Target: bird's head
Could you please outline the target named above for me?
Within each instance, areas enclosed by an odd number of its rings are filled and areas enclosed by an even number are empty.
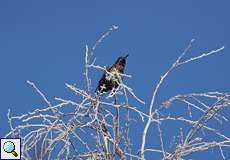
[[[115,63],[115,64],[120,65],[124,67],[126,64],[126,59],[129,55],[127,53],[127,55],[119,57]]]

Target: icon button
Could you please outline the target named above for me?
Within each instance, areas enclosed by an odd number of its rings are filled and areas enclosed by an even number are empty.
[[[0,159],[3,160],[8,159],[6,160],[15,159],[13,160],[21,159],[21,139],[17,138],[8,139],[6,138],[2,138],[1,141],[1,155]]]
[[[3,146],[4,151],[8,153],[12,153],[16,158],[18,156],[17,152],[15,150],[15,145],[12,141],[8,141],[4,143]]]

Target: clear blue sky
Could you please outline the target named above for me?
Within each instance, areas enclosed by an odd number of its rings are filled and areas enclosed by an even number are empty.
[[[230,40],[229,1],[225,0],[219,1],[215,0],[191,1],[178,0],[170,1],[99,1],[61,1],[57,0],[49,1],[0,1],[0,97],[1,101],[0,124],[0,136],[4,135],[8,130],[6,114],[9,107],[17,115],[45,105],[39,96],[26,84],[26,80],[34,81],[51,99],[55,97],[68,96],[69,92],[64,87],[64,82],[76,83],[79,87],[83,87],[83,77],[84,49],[86,44],[92,45],[101,34],[113,25],[118,25],[120,28],[105,40],[103,44],[97,48],[95,55],[97,59],[97,64],[104,66],[113,63],[118,56],[129,53],[128,61],[126,72],[133,75],[133,79],[127,79],[126,83],[133,87],[138,95],[149,104],[153,88],[161,75],[174,61],[191,39],[196,39],[192,49],[187,58],[205,51],[225,46],[223,54],[209,57],[193,64],[187,65],[180,69],[173,72],[161,89],[157,102],[164,100],[178,93],[184,93],[208,91],[217,91],[228,92],[230,88],[229,62],[230,58],[229,48]],[[98,70],[92,73],[93,87],[95,87],[101,74]],[[201,157],[206,159],[216,157],[216,152]]]

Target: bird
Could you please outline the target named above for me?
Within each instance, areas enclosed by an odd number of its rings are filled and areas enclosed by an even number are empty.
[[[118,57],[115,63],[111,66],[106,68],[106,69],[98,83],[98,85],[95,91],[96,92],[100,94],[110,91],[117,88],[122,79],[122,76],[119,74],[124,74],[124,70],[126,65],[126,60],[129,55],[127,54],[128,55]]]

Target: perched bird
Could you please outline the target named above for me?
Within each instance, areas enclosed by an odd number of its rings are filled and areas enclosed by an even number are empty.
[[[128,57],[128,53],[126,56],[122,57],[122,56],[118,58],[114,64],[110,67],[107,67],[106,71],[104,73],[99,81],[98,85],[96,89],[97,93],[101,94],[102,93],[107,92],[118,87],[122,77],[118,74],[123,74],[124,72],[125,67],[126,63],[126,58]]]

